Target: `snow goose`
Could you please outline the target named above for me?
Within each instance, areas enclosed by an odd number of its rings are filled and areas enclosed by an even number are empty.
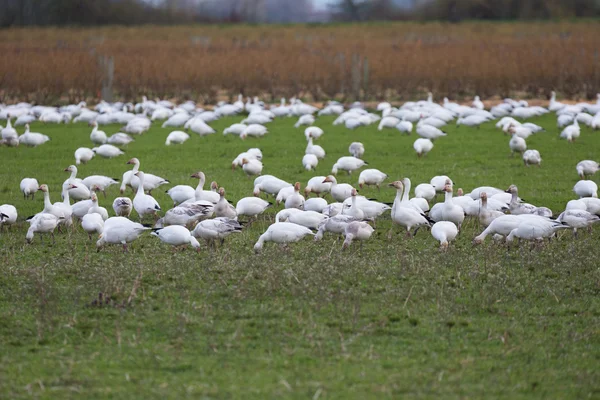
[[[262,160],[262,153],[260,149],[256,148],[252,148],[247,151],[239,154],[232,162],[232,172],[237,166],[242,167],[243,165],[243,160],[246,159],[253,159]]]
[[[30,226],[27,231],[26,236],[27,243],[31,243],[34,237],[34,233],[50,233],[54,242],[55,240],[54,231],[58,224],[60,218],[53,214],[49,213],[42,212],[28,219]],[[42,244],[43,242],[43,235],[42,237]]]
[[[576,140],[580,135],[580,127],[578,123],[576,118],[575,118],[572,125],[569,125],[564,128],[560,135],[561,138],[567,139],[568,142],[572,142]]]
[[[100,155],[101,157],[108,158],[114,158],[121,155],[126,154],[118,148],[112,145],[108,144],[104,144],[100,146],[92,148],[92,151],[96,154]]]
[[[300,225],[289,222],[278,222],[269,226],[267,230],[260,236],[254,247],[254,251],[258,253],[262,250],[265,242],[273,242],[285,245],[289,243],[297,242],[306,236],[310,235],[314,236],[314,233],[310,229]]]
[[[107,136],[105,132],[103,131],[98,130],[98,123],[95,121],[92,123],[93,129],[90,135],[90,140],[95,144],[101,145],[106,143],[107,141]]]
[[[439,118],[434,116],[430,116],[422,120],[418,123],[430,125],[440,129],[446,125],[447,125],[447,121],[444,119]]]
[[[248,159],[244,158],[242,161],[242,166],[243,170],[249,178],[251,176],[259,175],[262,173],[263,165],[261,161],[256,159]]]
[[[495,210],[488,210],[487,205],[488,200],[486,192],[481,192],[480,196],[481,202],[481,207],[480,205],[478,216],[480,224],[485,228],[489,226],[493,220],[506,214],[503,213],[503,212]]]
[[[440,250],[447,250],[449,243],[455,239],[458,234],[458,229],[456,225],[452,222],[448,221],[439,221],[434,224],[431,229],[431,234],[436,240],[440,242]]]
[[[598,187],[596,183],[590,180],[579,180],[573,188],[573,192],[580,198],[586,197],[590,197],[597,198]]]
[[[287,182],[276,177],[271,175],[264,175],[255,179],[254,183],[253,196],[259,196],[261,191],[274,196],[277,196],[282,189],[286,187],[294,187],[291,183]]]
[[[540,166],[542,161],[540,153],[536,150],[531,149],[526,151],[523,154],[523,159],[525,166],[533,165],[537,165]]]
[[[344,204],[340,202],[334,202],[336,203],[331,203],[327,205],[328,206],[324,208],[322,212],[323,214],[329,217],[332,217],[337,215],[341,215],[341,213],[344,207]]]
[[[436,194],[436,190],[434,186],[430,184],[426,183],[423,183],[416,186],[414,191],[416,199],[417,198],[422,198],[428,201],[430,201],[434,199]]]
[[[457,119],[456,124],[457,127],[461,125],[463,125],[471,127],[476,127],[479,129],[480,125],[488,121],[488,119],[482,116],[478,115],[470,115],[468,116],[462,117]]]
[[[342,249],[345,249],[349,247],[353,240],[359,240],[361,243],[361,249],[362,247],[362,242],[369,239],[374,231],[374,228],[366,222],[362,221],[353,221],[346,225],[344,232],[345,238]]]
[[[302,159],[302,164],[304,168],[308,171],[310,171],[315,170],[318,165],[319,160],[318,159],[316,155],[312,154],[305,154]]]
[[[359,142],[353,142],[349,147],[349,152],[353,157],[358,158],[362,158],[365,152],[365,149],[363,144]]]
[[[459,206],[464,210],[465,210],[471,206],[475,201],[469,196],[465,196],[462,188],[458,188],[457,191],[457,195],[452,197],[452,199],[453,203]]]
[[[304,211],[297,209],[290,208],[292,209],[285,209],[278,212],[276,216],[276,222],[283,222],[287,221],[312,229],[318,229],[319,225],[328,217],[318,212],[312,211]]]
[[[474,244],[480,244],[484,242],[485,238],[489,235],[498,235],[506,237],[524,221],[533,221],[537,219],[549,220],[540,216],[529,214],[524,214],[522,215],[506,215],[500,216],[491,221],[491,222],[480,235],[476,236],[473,241]]]
[[[129,165],[133,164],[134,166],[131,171],[127,171],[123,174],[121,182],[120,191],[122,193],[125,193],[126,186],[130,186],[136,192],[140,183],[140,179],[135,175],[139,170],[140,166],[140,162],[138,158],[133,158],[128,160],[126,164]],[[163,178],[149,173],[145,173],[144,176],[145,180],[142,188],[150,194],[153,190],[162,185],[170,182]]]
[[[359,220],[365,219],[365,215],[362,209],[357,206],[356,201],[357,193],[356,189],[353,188],[351,192],[351,200],[350,207],[348,208],[343,208],[342,210],[342,214],[347,215],[349,215]]]
[[[418,124],[416,130],[417,134],[423,138],[434,140],[441,137],[446,136],[447,134],[439,129],[433,126],[425,124]]]
[[[395,200],[393,205],[391,214],[393,223],[406,228],[407,236],[413,236],[421,226],[431,226],[429,220],[424,214],[420,213],[413,208],[404,206],[401,205],[402,201],[403,184],[402,181],[396,181],[389,184],[388,186],[395,188],[397,192]],[[388,238],[390,238],[393,231],[393,226],[388,233]],[[411,235],[411,228],[416,228],[414,233]]]
[[[304,193],[307,198],[311,192],[316,194],[319,198],[322,194],[324,196],[331,191],[332,183],[329,181],[327,181],[327,177],[323,176],[316,176],[309,179],[305,188]]]
[[[44,210],[40,213],[47,213],[52,214],[59,218],[63,219],[65,217],[63,209],[61,207],[51,203],[50,199],[49,190],[48,186],[46,184],[42,184],[38,189],[43,192],[44,198]]]
[[[92,175],[83,179],[82,182],[89,190],[92,190],[92,187],[95,187],[97,191],[102,191],[106,198],[106,190],[109,186],[119,184],[118,179],[100,175]]]
[[[142,224],[134,222],[124,217],[111,217],[105,221],[103,231],[99,236],[99,240],[96,242],[97,250],[98,251],[106,244],[122,244],[124,251],[127,251],[127,244],[132,242],[138,238],[144,232],[151,229],[142,225]]]
[[[315,126],[310,126],[305,129],[305,136],[308,142],[309,137],[311,137],[315,139],[319,139],[324,133],[323,129],[320,128]]]
[[[458,228],[460,230],[465,217],[463,208],[452,201],[453,189],[452,185],[449,180],[448,180],[444,190],[446,193],[444,203],[438,203],[430,210],[430,218],[437,222],[442,221],[448,221],[454,223]]]
[[[584,210],[572,209],[563,211],[556,220],[557,221],[567,225],[573,229],[574,235],[576,238],[577,234],[577,229],[591,227],[591,225],[595,223],[600,222],[600,217],[596,215]]]
[[[113,202],[113,209],[116,216],[129,217],[130,214],[133,208],[133,205],[131,199],[124,197],[117,197]]]
[[[204,220],[198,223],[192,232],[194,237],[206,240],[209,246],[212,244],[214,245],[214,241],[218,239],[223,244],[225,238],[234,233],[242,232],[242,227],[238,221],[229,218],[217,217],[218,218]]]
[[[591,176],[595,174],[600,169],[600,165],[598,162],[591,160],[584,160],[579,162],[576,166],[576,170],[579,176],[582,180],[586,178],[586,176]]]
[[[553,236],[557,230],[570,228],[569,226],[560,222],[542,218],[533,220],[522,221],[517,228],[513,229],[506,238],[507,244],[513,241],[515,237],[520,239],[529,240],[534,240],[538,241]]]
[[[362,189],[364,185],[371,186],[376,186],[379,190],[381,183],[389,176],[377,169],[366,169],[360,172],[358,182],[358,186]]]
[[[325,199],[317,197],[318,198],[312,198],[306,199],[303,208],[306,211],[313,211],[321,213],[323,213],[323,211],[328,205],[327,201]]]
[[[100,234],[103,232],[104,224],[104,220],[100,214],[96,213],[89,213],[84,215],[81,223],[84,230],[88,235],[90,242],[92,239],[92,234]]]
[[[239,123],[236,123],[231,125],[223,131],[223,135],[231,134],[233,135],[240,136],[242,132],[246,129],[248,125]]]
[[[383,118],[382,118],[379,124],[378,129],[380,131],[381,131],[385,128],[393,128],[397,126],[400,122],[400,119],[394,116],[387,116]]]
[[[319,224],[317,233],[315,236],[314,240],[317,241],[322,239],[325,232],[335,233],[340,235],[345,233],[345,229],[348,224],[354,221],[357,221],[357,219],[349,215],[338,214],[338,215],[333,216],[325,219]]]
[[[412,122],[406,120],[405,117],[402,117],[402,120],[396,125],[396,129],[402,133],[406,133],[410,135],[413,129],[413,125]]]
[[[6,127],[2,128],[1,131],[2,140],[6,142],[7,143],[12,143],[16,142],[17,146],[18,144],[18,134],[16,130],[12,127],[11,122],[11,117],[9,114],[7,117],[7,123]]]
[[[134,141],[134,139],[127,134],[125,133],[119,132],[112,135],[107,139],[107,143],[110,144],[114,145],[123,146],[128,144]]]
[[[482,101],[481,101],[479,96],[475,96],[473,102],[472,101],[472,106],[477,109],[482,110],[484,109],[484,105]]]
[[[511,200],[509,204],[509,209],[511,214],[515,215],[528,214],[533,214],[548,217],[552,217],[552,211],[545,207],[537,207],[531,204],[527,203],[523,203],[519,202],[518,197],[518,189],[515,185],[511,185],[506,192],[511,194]]]
[[[337,174],[339,169],[346,171],[350,174],[355,170],[359,169],[368,164],[368,163],[361,159],[354,157],[348,156],[344,156],[339,158],[332,168],[332,173],[333,175]]]
[[[268,133],[268,132],[267,128],[262,125],[258,124],[251,124],[246,127],[246,129],[239,135],[241,139],[245,139],[249,136],[256,137],[261,137]]]
[[[433,144],[431,140],[429,139],[423,138],[419,138],[414,142],[413,147],[416,152],[418,157],[420,158],[421,156],[425,155],[433,149]]]
[[[323,183],[331,183],[330,193],[333,198],[338,202],[342,202],[351,196],[351,191],[352,193],[353,187],[349,184],[343,183],[338,185],[336,178],[332,175],[328,175],[323,181]]]
[[[505,191],[501,189],[493,187],[487,186],[483,186],[473,189],[469,195],[472,199],[476,200],[480,198],[481,192],[485,192],[489,198],[495,195],[500,193],[505,194]]]
[[[140,184],[138,187],[137,192],[133,200],[133,206],[136,211],[141,219],[148,214],[156,215],[157,211],[162,211],[157,201],[150,195],[145,194],[143,187],[145,179],[145,174],[141,171],[137,171],[135,175],[139,178]]]
[[[305,154],[313,154],[319,159],[324,159],[326,154],[324,150],[321,146],[313,144],[313,138],[309,134],[307,146],[305,152]]]
[[[300,186],[301,186],[300,182],[296,182],[294,186],[294,194],[286,198],[285,203],[285,208],[291,208],[302,209],[305,201],[305,197],[300,194]]]
[[[190,245],[194,248],[199,252],[200,250],[200,245],[196,238],[192,234],[188,229],[182,226],[176,225],[172,225],[162,228],[154,229],[151,235],[158,237],[162,242],[171,245],[175,247]]]
[[[11,225],[15,224],[18,216],[17,209],[12,205],[8,204],[0,205],[0,227]]]
[[[74,165],[72,165],[63,170],[66,172],[70,172],[71,174],[69,178],[65,180],[63,184],[72,184],[76,186],[75,188],[69,190],[69,196],[75,200],[83,200],[91,198],[91,193],[89,189],[82,180],[77,178],[78,168]]]
[[[300,116],[294,127],[297,128],[301,126],[305,125],[309,126],[314,124],[315,122],[315,118],[313,115],[309,114],[305,114],[305,115]]]
[[[260,198],[256,197],[246,197],[241,199],[237,202],[235,210],[238,217],[241,216],[247,216],[251,218],[256,218],[260,214],[261,214],[268,208],[272,205],[272,204]]]
[[[401,200],[399,204],[400,206],[405,207],[411,208],[420,213],[424,212],[430,209],[427,201],[421,198],[409,199],[411,186],[412,184],[411,180],[407,177],[401,180],[404,188]]]
[[[162,128],[173,127],[181,127],[185,125],[185,123],[192,117],[186,112],[176,112],[167,119],[161,126]]]
[[[294,195],[295,191],[295,187],[293,186],[288,186],[290,187],[285,187],[280,190],[277,194],[276,199],[276,204],[278,205],[283,202],[284,204],[288,197]]]
[[[430,183],[434,188],[437,193],[445,192],[445,189],[446,183],[449,179],[451,181],[450,182],[453,186],[453,183],[451,179],[447,176],[443,175],[439,176],[434,176],[430,181]]]
[[[25,200],[27,200],[30,195],[33,201],[35,193],[38,191],[39,185],[37,179],[33,178],[24,178],[20,183],[20,189],[23,194]]]
[[[220,217],[233,219],[237,219],[237,213],[236,208],[225,199],[225,189],[220,187],[218,191],[220,198],[216,205],[214,207],[214,212],[216,217]]]
[[[76,165],[78,165],[82,163],[85,164],[93,158],[95,154],[93,150],[88,148],[83,147],[79,147],[75,152],[74,155],[76,163]]]
[[[107,219],[108,219],[108,213],[106,209],[106,208],[99,206],[98,199],[96,193],[92,192],[91,197],[92,206],[88,209],[88,214],[93,213],[99,214],[102,217],[103,221]]]
[[[30,132],[29,124],[25,124],[25,133],[19,137],[19,143],[26,145],[26,146],[35,147],[43,144],[50,140],[48,136],[40,133],[34,132]]]
[[[177,185],[166,191],[166,192],[173,202],[175,206],[184,202],[191,199],[195,199],[195,189],[188,185]]]
[[[216,131],[211,127],[203,120],[199,117],[194,117],[186,122],[183,129],[188,129],[202,137],[215,133]]]
[[[510,124],[507,130],[507,133],[524,139],[528,139],[533,133],[530,129],[524,126],[515,126],[512,124]]]
[[[165,144],[165,145],[169,146],[171,144],[182,144],[189,139],[189,135],[186,132],[182,131],[174,131],[170,132],[166,139]]]
[[[515,157],[513,156],[515,152],[523,154],[527,148],[527,145],[525,139],[515,135],[513,135],[510,140],[509,142],[509,146],[511,150],[511,156]]]
[[[220,198],[219,194],[215,191],[203,189],[206,179],[205,174],[201,171],[191,174],[191,177],[199,179],[199,182],[194,192],[194,195],[189,199],[184,202],[190,202],[202,200],[212,202],[210,203],[216,204]],[[214,189],[216,190],[216,182]]]
[[[357,195],[347,199],[343,202],[343,206],[341,214],[350,215],[355,215],[358,219],[366,219],[374,221],[385,212],[392,209],[389,205],[368,199],[366,197]],[[362,216],[359,218],[360,214],[352,210],[354,207],[358,209],[362,212]]]

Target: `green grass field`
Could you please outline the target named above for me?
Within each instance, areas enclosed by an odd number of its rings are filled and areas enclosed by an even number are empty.
[[[34,201],[24,201],[18,187],[22,177],[34,177],[50,186],[52,202],[59,200],[59,186],[69,175],[62,170],[74,162],[73,151],[89,144],[90,128],[83,124],[43,126],[35,123],[31,130],[48,134],[53,140],[40,148],[1,148],[0,204],[11,203],[19,209],[19,225],[1,233],[0,316],[0,397],[5,398],[266,398],[538,398],[600,398],[600,283],[598,230],[573,240],[569,232],[538,250],[525,243],[509,248],[489,243],[474,248],[475,225],[469,222],[448,252],[442,254],[429,232],[423,230],[412,240],[400,234],[388,241],[389,215],[378,222],[376,233],[360,252],[357,245],[341,253],[341,242],[330,236],[317,243],[307,240],[291,246],[287,252],[269,243],[260,255],[253,254],[252,246],[278,210],[272,208],[260,221],[216,251],[173,251],[149,234],[134,242],[128,254],[119,246],[106,247],[99,253],[81,230],[71,234],[57,234],[55,245],[36,236],[32,245],[25,244],[26,217],[44,208],[40,191]],[[402,136],[394,130],[378,132],[375,125],[351,131],[332,125],[333,118],[319,118],[317,124],[327,132],[318,142],[328,153],[314,174],[301,169],[305,144],[303,129],[293,129],[294,119],[273,121],[265,138],[245,140],[219,134],[203,138],[194,136],[182,146],[163,146],[169,130],[155,127],[125,148],[126,155],[110,160],[97,158],[79,168],[81,177],[98,174],[120,177],[130,166],[124,164],[131,156],[141,159],[141,169],[167,178],[174,184],[197,184],[188,176],[200,169],[226,189],[231,201],[252,194],[252,181],[239,170],[231,172],[231,159],[251,146],[263,149],[264,173],[305,184],[312,175],[327,175],[336,159],[346,154],[350,141],[362,141],[366,146],[365,160],[394,179],[410,176],[414,185],[445,173],[467,191],[484,184],[504,188],[516,183],[521,197],[534,204],[548,206],[557,214],[573,196],[577,161],[596,158],[600,142],[597,133],[583,127],[581,138],[572,145],[559,138],[553,115],[534,120],[548,129],[529,138],[528,146],[542,152],[542,168],[524,167],[520,157],[509,158],[508,138],[490,123],[479,129],[448,126],[449,136],[436,141],[432,153],[418,160],[411,146],[417,135]],[[392,202],[396,192],[386,188],[362,190],[366,196]],[[119,188],[114,185],[99,203],[110,210]],[[153,193],[165,211],[172,204],[162,189]],[[242,118],[229,118],[211,124],[219,131]],[[338,180],[356,184],[358,173],[338,176]],[[102,127],[109,135],[119,130],[119,126]]]

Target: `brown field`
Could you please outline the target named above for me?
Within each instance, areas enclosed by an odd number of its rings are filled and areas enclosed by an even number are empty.
[[[250,95],[259,94],[272,99],[282,96],[300,95],[314,101],[332,98],[349,99],[408,99],[432,91],[437,99],[443,96],[458,99],[478,94],[486,99],[497,96],[544,97],[554,88],[564,98],[592,98],[600,88],[600,25],[593,21],[580,22],[510,23],[413,23],[307,26],[215,26],[66,28],[36,29],[12,29],[0,31],[0,101],[23,99],[40,102],[72,101],[97,98],[108,73],[99,60],[103,57],[114,57],[114,80],[111,86],[117,98],[136,99],[142,95],[187,98],[207,102],[241,93]]]

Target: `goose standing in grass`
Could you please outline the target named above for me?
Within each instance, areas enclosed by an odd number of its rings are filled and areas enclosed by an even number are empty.
[[[453,202],[453,187],[448,179],[444,189],[446,193],[444,203],[438,203],[430,210],[430,218],[437,222],[442,221],[448,221],[454,223],[457,227],[459,231],[464,220],[465,216],[463,208]]]
[[[271,195],[276,196],[283,188],[288,187],[294,187],[291,183],[287,182],[276,177],[271,175],[264,175],[255,179],[254,183],[253,196],[259,196],[261,192],[264,192]]]
[[[378,127],[378,131],[382,131],[385,128],[393,128],[397,126],[400,122],[400,119],[396,117],[392,116],[387,116],[383,118],[382,118],[380,122]]]
[[[309,171],[315,170],[318,165],[319,160],[318,159],[316,155],[312,154],[305,154],[302,159],[303,168]]]
[[[119,156],[125,154],[123,151],[113,145],[107,144],[100,145],[102,146],[92,148],[92,151],[96,154],[102,157],[107,158],[114,158]]]
[[[83,200],[91,198],[91,193],[89,189],[82,180],[77,178],[78,169],[74,164],[64,169],[65,172],[70,172],[71,174],[69,178],[65,180],[63,184],[73,184],[74,188],[69,190],[69,196],[75,200]]]
[[[133,164],[133,169],[124,173],[121,181],[120,192],[123,193],[125,192],[126,186],[130,186],[136,192],[140,183],[140,179],[135,175],[139,170],[140,166],[140,162],[138,158],[133,158],[128,160],[126,164],[128,165]],[[149,173],[145,173],[144,176],[145,179],[143,185],[143,189],[150,194],[155,189],[164,184],[168,184],[170,182],[163,178]]]
[[[170,132],[166,139],[165,144],[166,145],[168,146],[172,144],[182,144],[189,139],[189,135],[186,132],[182,131],[174,131]]]
[[[76,165],[85,164],[91,160],[95,155],[94,151],[91,149],[83,147],[80,147],[75,151],[74,155],[76,163]]]
[[[529,149],[531,150],[526,150],[523,154],[523,159],[525,166],[534,165],[540,166],[541,164],[542,159],[540,154],[538,150]]]
[[[103,131],[98,130],[98,123],[95,121],[92,123],[93,129],[90,135],[90,139],[94,144],[101,145],[107,143],[107,136],[105,132]]]
[[[325,199],[317,197],[318,198],[307,198],[305,201],[303,208],[306,211],[314,211],[319,213],[323,213],[324,209],[329,205]]]
[[[219,218],[219,217],[233,219],[237,219],[237,213],[236,208],[225,199],[225,189],[221,187],[218,191],[220,198],[216,205],[215,204],[214,210],[215,216]]]
[[[335,175],[338,173],[338,170],[342,170],[347,171],[349,175],[355,170],[357,170],[368,164],[368,163],[361,159],[355,157],[347,156],[343,156],[338,159],[332,168],[332,174]]]
[[[600,169],[600,165],[598,162],[591,160],[584,160],[579,162],[576,166],[576,170],[580,178],[580,179],[584,180],[587,176],[591,176],[595,174]]]
[[[487,204],[488,200],[486,192],[481,192],[480,196],[481,202],[481,206],[479,207],[478,218],[481,225],[485,228],[489,226],[493,220],[497,218],[505,215],[503,212],[495,210],[491,210],[487,208]]]
[[[515,153],[519,153],[521,154],[525,152],[527,148],[526,140],[516,135],[513,135],[510,140],[509,142],[509,146],[511,150],[511,156],[515,157],[514,156]]]
[[[325,219],[319,224],[317,233],[315,236],[314,240],[317,241],[322,239],[325,232],[328,232],[340,235],[344,234],[346,226],[350,223],[358,220],[352,216],[348,215],[339,214]]]
[[[598,187],[596,183],[590,180],[579,180],[573,188],[573,192],[580,198],[589,197],[597,198]]]
[[[353,142],[349,147],[349,152],[353,157],[358,158],[362,158],[365,152],[365,149],[363,144],[359,142]]]
[[[305,188],[304,194],[307,199],[311,192],[316,194],[318,198],[319,197],[324,196],[331,191],[332,183],[329,181],[327,181],[327,177],[323,176],[316,176],[309,179]]]
[[[421,137],[427,139],[434,140],[447,135],[445,132],[433,126],[425,124],[418,124],[416,130],[417,134]]]
[[[30,132],[29,124],[25,124],[25,133],[19,137],[19,143],[22,144],[33,147],[35,147],[43,144],[50,140],[48,136],[40,133],[34,132]]]
[[[107,176],[97,175],[92,175],[82,179],[82,183],[91,191],[94,186],[96,191],[101,191],[106,199],[106,189],[111,186],[119,183],[118,179],[114,179]]]
[[[106,209],[106,208],[99,206],[98,199],[96,193],[92,192],[91,196],[92,206],[88,209],[88,214],[94,213],[100,215],[104,221],[109,218],[108,217],[108,213]]]
[[[431,229],[431,234],[436,240],[440,242],[440,250],[447,250],[450,241],[454,241],[459,231],[457,227],[453,222],[447,221],[439,221],[434,224]]]
[[[577,237],[577,229],[590,228],[592,224],[600,222],[600,217],[585,210],[571,209],[570,210],[566,210],[562,213],[559,216],[556,220],[557,221],[567,225],[573,229],[574,236]]]
[[[257,159],[248,159],[244,158],[242,161],[242,168],[248,177],[259,175],[262,173],[263,165],[261,161]]]
[[[517,228],[513,229],[506,238],[507,243],[511,242],[516,238],[527,240],[534,240],[539,241],[552,236],[559,230],[569,228],[569,226],[558,221],[543,218],[541,219],[522,221]]]
[[[417,154],[419,158],[425,155],[433,149],[433,144],[431,140],[423,138],[419,138],[414,142],[413,147]]]
[[[361,243],[361,250],[362,248],[362,242],[369,239],[372,235],[375,229],[366,222],[362,221],[353,221],[346,225],[344,232],[345,238],[342,248],[343,250],[348,248],[351,244],[353,240],[359,240]]]
[[[343,183],[338,185],[336,178],[332,175],[328,175],[323,181],[323,183],[331,183],[330,193],[333,198],[338,202],[342,202],[351,196],[351,193],[354,188],[349,184]]]
[[[256,137],[261,137],[268,133],[268,131],[266,127],[262,125],[258,124],[250,124],[245,128],[243,132],[239,135],[241,139],[245,139],[249,136]]]
[[[245,152],[240,153],[232,162],[232,172],[237,167],[243,167],[243,160],[246,159],[256,159],[260,161],[262,160],[262,153],[260,149],[256,148],[253,148],[249,149]]]
[[[240,123],[235,123],[223,130],[223,135],[231,134],[236,136],[240,136],[241,133],[246,129],[248,125]]]
[[[142,224],[134,222],[124,217],[111,217],[105,221],[103,231],[99,236],[97,243],[96,241],[97,251],[99,251],[106,244],[122,244],[124,251],[127,251],[127,244],[133,242],[142,234],[146,231],[152,229],[144,226]]]
[[[188,185],[177,185],[166,191],[166,192],[173,202],[173,207],[186,201],[191,199],[195,199],[195,194],[196,190],[192,187]]]
[[[445,193],[445,187],[446,185],[448,180],[450,180],[450,183],[453,185],[452,179],[445,175],[440,175],[438,176],[434,176],[430,181],[430,185],[432,185],[437,193]]]
[[[364,185],[369,186],[376,186],[379,190],[382,182],[389,176],[377,169],[366,169],[360,172],[358,182],[358,186],[362,189]]]
[[[312,136],[308,136],[308,143],[305,152],[305,154],[313,154],[319,159],[324,159],[326,154],[324,149],[321,146],[313,144],[313,140]]]
[[[294,193],[290,196],[286,198],[285,203],[285,207],[286,209],[291,208],[302,209],[305,201],[305,197],[300,194],[300,186],[301,186],[300,182],[296,182],[294,186]]]
[[[257,216],[261,214],[269,208],[272,204],[260,198],[256,197],[246,197],[239,200],[236,205],[235,209],[237,216],[245,216],[256,219]]]
[[[297,128],[304,125],[308,125],[309,126],[314,124],[315,122],[315,117],[309,114],[304,115],[300,116],[294,127]]]
[[[477,109],[482,110],[484,109],[484,105],[482,101],[481,101],[479,96],[475,96],[473,102],[472,101],[472,106]]]
[[[565,127],[563,130],[560,135],[561,138],[567,139],[568,142],[572,142],[576,140],[580,135],[580,127],[578,123],[577,118],[575,118],[572,124]]]
[[[413,125],[412,122],[406,120],[405,117],[402,117],[402,120],[396,125],[396,129],[402,133],[405,133],[409,135],[411,134],[413,129]]]
[[[113,202],[113,209],[116,216],[129,217],[133,208],[133,205],[131,199],[124,197],[117,197]]]
[[[234,233],[238,233],[242,232],[242,227],[237,220],[220,217],[205,220],[198,223],[192,232],[194,237],[206,240],[209,245],[214,244],[214,240],[220,240],[222,245],[226,237]]]
[[[308,142],[309,137],[311,137],[315,139],[319,139],[324,133],[323,129],[320,128],[315,126],[310,126],[305,129],[305,136]]]
[[[162,242],[171,245],[175,247],[179,247],[183,246],[190,245],[194,248],[199,252],[200,250],[200,244],[187,228],[177,225],[173,225],[162,228],[154,229],[151,235],[158,237]]]
[[[83,229],[88,235],[89,240],[92,241],[92,234],[102,234],[104,226],[104,219],[100,214],[93,212],[94,213],[89,213],[83,216],[81,224]]]
[[[357,192],[356,189],[352,189],[351,196],[351,200],[350,207],[348,208],[343,208],[342,210],[342,214],[345,215],[349,215],[357,219],[357,220],[361,220],[365,219],[365,215],[362,209],[357,206],[356,200],[357,196]]]
[[[0,205],[0,227],[7,226],[15,224],[18,216],[17,209],[12,205],[8,204]]]
[[[134,141],[134,139],[126,133],[119,132],[112,135],[107,139],[107,143],[110,144],[120,146],[124,146]]]
[[[37,179],[33,178],[25,178],[21,180],[20,185],[20,189],[23,194],[25,200],[29,199],[29,196],[31,196],[31,200],[33,200],[36,192],[38,191],[39,185]]]
[[[17,131],[12,127],[11,122],[11,118],[10,113],[7,117],[7,123],[6,127],[2,128],[0,132],[2,138],[2,142],[10,146],[17,146],[19,143],[19,139]]]
[[[144,190],[145,174],[141,171],[137,171],[135,175],[139,178],[140,182],[138,187],[137,192],[133,200],[133,206],[139,216],[140,220],[146,215],[150,214],[154,215],[161,210],[160,206],[156,200],[150,195],[145,194]]]
[[[310,229],[300,225],[289,222],[276,222],[268,227],[268,228],[259,238],[254,247],[254,252],[259,253],[263,248],[265,242],[272,242],[285,245],[299,241],[306,236],[314,236],[314,233]]]
[[[54,244],[55,240],[54,231],[58,224],[60,218],[53,214],[49,213],[42,212],[28,219],[30,225],[27,231],[26,236],[27,243],[32,243],[35,233],[50,233]],[[42,244],[43,242],[43,235],[42,237]]]
[[[484,230],[482,233],[474,238],[473,244],[482,244],[487,236],[492,235],[499,235],[503,237],[506,237],[524,221],[532,221],[536,219],[547,219],[543,217],[531,214],[524,214],[522,215],[504,215],[494,219]]]
[[[406,228],[406,233],[408,237],[414,236],[420,227],[425,226],[431,227],[429,220],[424,214],[420,213],[413,208],[404,206],[401,205],[404,186],[401,181],[396,181],[389,184],[388,186],[395,188],[397,192],[395,200],[393,205],[391,214],[393,223]],[[390,239],[393,232],[393,226],[388,233],[388,239]],[[411,234],[411,228],[416,228],[414,233]]]

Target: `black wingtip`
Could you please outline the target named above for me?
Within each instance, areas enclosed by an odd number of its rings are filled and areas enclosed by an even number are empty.
[[[152,231],[154,232],[164,229],[162,228],[152,228]],[[152,227],[152,225],[147,225],[149,226],[143,225],[146,227]]]
[[[118,182],[119,182],[119,178],[111,178],[114,180]]]
[[[149,228],[153,228],[154,225],[150,224],[142,224],[144,227]],[[161,228],[156,228],[159,229],[163,229]]]
[[[26,221],[29,221],[35,217],[35,215],[32,215],[28,217],[27,216]]]
[[[3,213],[0,213],[0,219],[6,218],[7,220],[9,217],[9,216]]]

